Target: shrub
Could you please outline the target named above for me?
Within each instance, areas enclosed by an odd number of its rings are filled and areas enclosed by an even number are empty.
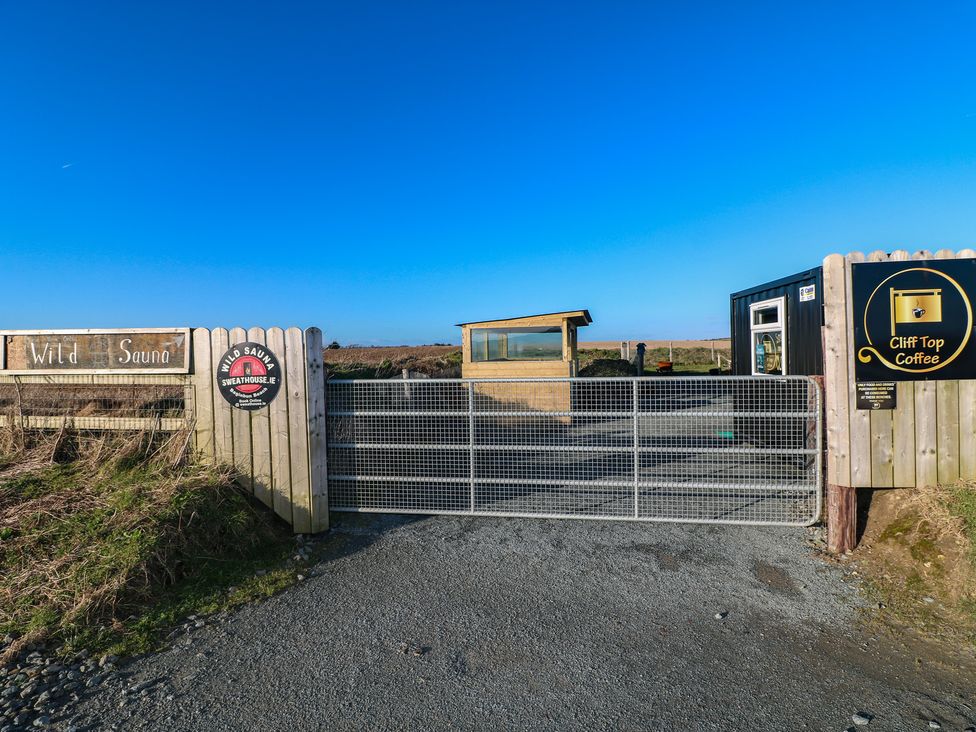
[[[580,369],[578,373],[579,377],[612,377],[635,376],[635,369],[634,365],[627,361],[620,359],[596,359]]]

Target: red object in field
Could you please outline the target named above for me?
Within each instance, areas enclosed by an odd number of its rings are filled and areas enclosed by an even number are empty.
[[[658,373],[671,373],[673,370],[673,362],[669,361],[657,361],[657,369]]]

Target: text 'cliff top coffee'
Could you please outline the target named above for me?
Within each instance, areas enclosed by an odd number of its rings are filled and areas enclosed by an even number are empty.
[[[275,399],[280,388],[281,378],[281,369],[279,361],[273,353],[263,345],[255,342],[243,342],[230,347],[219,360],[216,377],[219,391],[227,402],[234,408],[251,411],[257,410],[267,406]]]
[[[976,348],[973,344],[973,311],[971,295],[976,293],[976,259],[952,259],[948,260],[860,263],[852,264],[852,284],[855,357],[855,380],[859,382],[976,378]]]

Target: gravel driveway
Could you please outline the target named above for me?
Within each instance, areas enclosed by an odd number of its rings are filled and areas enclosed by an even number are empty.
[[[121,730],[389,730],[491,729],[496,730],[739,730],[846,730],[859,710],[874,716],[868,730],[924,730],[935,719],[946,729],[965,729],[975,721],[976,678],[971,659],[949,658],[908,638],[863,631],[859,595],[842,570],[815,557],[798,529],[477,518],[340,515],[328,540],[328,557],[298,587],[179,638],[169,650],[129,663],[121,684],[105,686],[54,721],[57,728],[116,727]]]

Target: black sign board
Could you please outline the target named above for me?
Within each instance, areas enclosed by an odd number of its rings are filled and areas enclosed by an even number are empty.
[[[890,381],[888,382],[857,382],[856,387],[856,409],[861,410],[896,409],[897,403],[896,382]]]
[[[855,359],[855,381],[860,382],[907,381],[934,379],[976,379],[976,346],[972,337],[974,318],[971,296],[976,295],[976,259],[951,259],[864,263],[853,263],[852,282]]]
[[[234,408],[251,411],[257,410],[267,406],[274,400],[280,388],[281,378],[281,368],[278,359],[266,346],[253,342],[244,342],[232,346],[222,355],[218,363],[216,379],[219,391],[227,402]]]

